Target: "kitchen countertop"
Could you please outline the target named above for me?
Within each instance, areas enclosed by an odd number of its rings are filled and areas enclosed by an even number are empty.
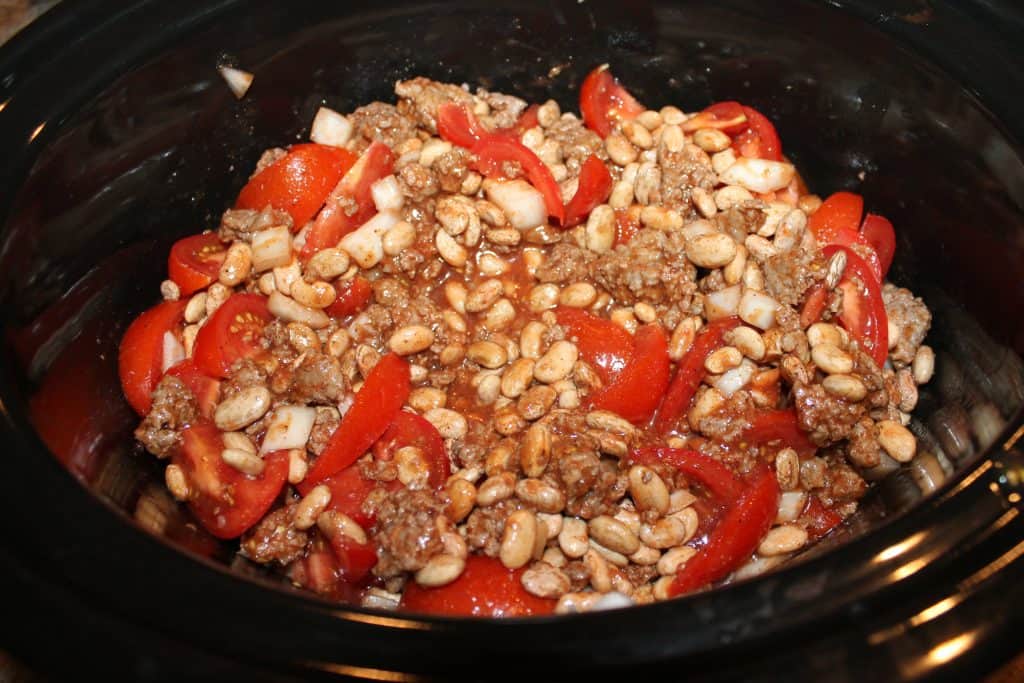
[[[0,46],[33,20],[58,3],[60,0],[0,0]],[[46,680],[36,674],[5,652],[0,649],[0,681],[17,681],[21,683],[36,683]],[[1017,683],[1024,682],[1024,652],[986,679],[985,683]]]

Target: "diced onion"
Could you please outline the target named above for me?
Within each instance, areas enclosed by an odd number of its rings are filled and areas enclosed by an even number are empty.
[[[756,371],[756,367],[751,361],[744,359],[740,365],[727,371],[713,380],[712,384],[726,398],[730,397],[749,383]]]
[[[223,66],[218,68],[220,73],[236,98],[241,99],[247,92],[253,82],[254,76],[252,73],[231,67]]]
[[[792,164],[754,158],[741,158],[720,173],[721,181],[728,184],[739,185],[752,192],[766,193],[785,188],[793,179],[796,170]]]
[[[252,239],[252,267],[257,272],[263,272],[279,266],[284,266],[291,262],[292,256],[292,241],[289,229],[285,225],[255,232]]]
[[[400,210],[404,203],[404,197],[396,177],[393,175],[389,175],[375,182],[371,187],[371,193],[374,204],[379,212],[390,210]]]
[[[594,611],[602,611],[622,608],[632,606],[636,604],[633,599],[620,592],[612,591],[603,595],[596,601],[591,609]]]
[[[787,523],[796,520],[800,515],[803,510],[806,503],[806,493],[799,491],[786,491],[781,494],[776,520],[776,523]]]
[[[739,285],[733,285],[706,295],[704,299],[704,307],[705,317],[710,321],[736,315],[738,309],[741,296],[741,289]]]
[[[284,405],[273,410],[260,451],[263,454],[278,450],[305,448],[316,418],[316,409],[311,407]]]
[[[327,107],[319,107],[312,124],[310,136],[311,141],[320,144],[341,147],[345,146],[351,138],[352,130],[351,122],[343,115]]]
[[[775,325],[775,314],[778,307],[777,301],[764,293],[749,289],[743,293],[738,309],[738,315],[744,321],[763,330],[767,330]]]
[[[356,230],[344,236],[338,245],[362,268],[370,268],[380,262],[384,255],[382,238],[385,232],[400,220],[399,214],[395,211],[387,210],[378,213]]]
[[[489,184],[486,190],[487,198],[501,209],[505,214],[510,224],[517,229],[527,230],[546,223],[547,211],[543,195],[528,183],[519,179],[508,181],[500,181]]]
[[[185,349],[181,342],[170,331],[166,331],[163,336],[162,351],[162,372],[166,372],[168,369],[181,362],[185,359]]]

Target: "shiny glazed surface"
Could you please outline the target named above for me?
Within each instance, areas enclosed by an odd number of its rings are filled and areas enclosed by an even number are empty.
[[[286,669],[310,665],[337,673],[368,674],[370,669],[473,675],[454,654],[470,639],[482,654],[508,663],[507,676],[544,665],[574,668],[684,666],[696,676],[712,647],[747,676],[769,677],[774,666],[797,667],[806,678],[869,666],[914,678],[940,665],[969,666],[986,652],[1003,653],[1020,604],[1020,457],[1012,447],[989,459],[977,454],[994,435],[970,434],[976,407],[1010,420],[1020,404],[1019,325],[1016,277],[1024,255],[1019,245],[1023,170],[1019,150],[966,91],[846,13],[792,2],[800,14],[713,3],[622,8],[571,3],[548,7],[508,4],[482,12],[464,8],[333,8],[310,2],[286,10],[271,3],[170,6],[142,2],[115,21],[120,42],[100,28],[71,44],[55,16],[47,38],[70,43],[63,62],[35,67],[29,37],[6,52],[2,138],[12,153],[2,207],[7,218],[0,250],[4,309],[3,426],[11,451],[4,503],[22,523],[3,523],[23,577],[30,577],[43,601],[62,596],[92,618],[145,623],[134,635],[153,653],[196,642],[229,658],[248,657]],[[212,224],[263,148],[299,132],[322,99],[341,110],[384,96],[393,79],[413,73],[476,82],[485,74],[501,74],[493,85],[535,100],[549,92],[568,101],[589,64],[606,59],[652,103],[668,82],[672,100],[694,105],[734,94],[775,118],[801,170],[828,189],[851,188],[873,199],[901,230],[894,280],[915,284],[938,314],[941,383],[925,398],[942,419],[926,422],[940,448],[962,468],[939,493],[871,534],[785,572],[686,601],[565,621],[502,625],[407,619],[343,610],[235,579],[124,524],[110,508],[132,508],[139,485],[149,474],[127,450],[129,422],[113,376],[110,351],[129,317],[151,301],[167,244],[201,224]],[[27,423],[27,400],[61,361],[81,387],[60,396],[80,396],[78,425],[57,428],[75,472],[108,503],[101,505],[48,459]],[[926,45],[950,30],[976,48],[975,59],[992,64],[994,48],[965,39],[974,24],[946,6],[937,6],[925,30],[898,14],[886,13],[880,25]],[[861,518],[868,527],[917,499],[914,482],[901,476],[880,486],[878,515]],[[222,58],[258,72],[248,99],[236,104],[212,68]],[[979,76],[974,86],[1009,125],[1021,126],[991,84]],[[84,2],[63,20],[89,23],[111,9]],[[789,645],[810,640],[818,656],[810,660]],[[397,43],[392,36],[414,29],[420,43]],[[334,12],[313,28],[299,30],[297,22]],[[540,83],[523,77],[548,69],[557,72]],[[69,541],[56,549],[51,541],[55,528]],[[879,17],[866,3],[852,11]],[[485,59],[475,44],[496,46]],[[138,25],[164,26],[143,36]],[[177,32],[191,36],[173,50]],[[127,64],[143,64],[118,79]]]

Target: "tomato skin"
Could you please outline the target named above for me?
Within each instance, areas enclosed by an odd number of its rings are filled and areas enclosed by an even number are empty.
[[[445,103],[439,107],[436,118],[438,133],[441,138],[463,148],[472,149],[480,140],[491,134],[469,113],[466,107],[452,103]]]
[[[895,231],[890,221],[879,215],[868,213],[865,217],[861,229],[861,235],[863,239],[873,250],[877,255],[879,261],[880,281],[883,281],[893,261],[896,245]]]
[[[188,296],[218,280],[219,270],[225,258],[227,249],[215,233],[204,233],[183,238],[172,246],[168,259],[168,276],[179,288],[181,296]]]
[[[792,447],[801,454],[813,453],[816,448],[807,435],[799,426],[797,416],[793,409],[780,409],[760,412],[756,414],[743,434],[744,440],[759,445],[764,445],[773,442],[780,442],[782,446]]]
[[[593,408],[611,411],[635,424],[644,423],[652,417],[669,384],[671,365],[668,353],[668,339],[662,327],[656,323],[640,327],[635,336],[632,358],[612,382],[591,396],[590,403]]]
[[[422,453],[427,463],[429,472],[428,482],[431,487],[438,490],[442,488],[451,473],[450,461],[445,450],[443,439],[435,427],[420,415],[404,411],[399,411],[390,425],[381,437],[374,445],[375,456],[381,460],[390,460],[397,450],[403,447],[412,446],[418,448]]]
[[[839,316],[840,323],[858,342],[867,353],[872,357],[880,369],[883,365],[888,354],[888,320],[881,292],[881,287],[870,265],[850,248],[837,245],[829,245],[822,251],[828,259],[840,249],[846,252],[847,266],[839,285],[843,290],[843,309]],[[851,276],[856,276],[860,283],[859,288]]]
[[[195,363],[193,359],[189,358],[168,369],[166,375],[177,377],[189,388],[196,400],[202,418],[212,420],[219,396],[220,382],[204,374]]]
[[[122,338],[119,350],[119,374],[124,395],[134,410],[140,415],[148,414],[152,403],[151,395],[162,375],[163,333],[175,330],[183,320],[187,301],[165,301],[142,313],[130,324]]]
[[[781,142],[774,126],[769,119],[753,108],[744,106],[742,108],[748,123],[747,129],[738,134],[734,140],[734,145],[743,157],[758,158],[776,161],[782,161]]]
[[[684,473],[688,477],[696,480],[707,489],[719,502],[727,504],[737,500],[743,491],[743,486],[736,476],[722,463],[709,456],[694,450],[660,447],[646,447],[632,450],[628,457],[629,462],[646,465],[662,463],[669,465]]]
[[[344,282],[336,280],[333,285],[337,293],[335,301],[323,310],[331,317],[341,319],[358,313],[365,309],[373,295],[372,286],[368,280],[361,276],[357,276],[348,281]]]
[[[404,610],[420,613],[453,616],[501,617],[516,617],[552,614],[556,600],[539,598],[527,593],[519,581],[524,569],[511,570],[504,567],[497,559],[474,555],[467,557],[464,572],[452,583],[436,588],[424,588],[412,581],[406,585],[401,604]]]
[[[581,168],[577,192],[566,206],[565,213],[564,227],[571,227],[577,225],[587,218],[593,209],[607,200],[611,193],[613,182],[612,177],[605,164],[595,155],[590,155]]]
[[[193,513],[207,531],[218,538],[227,539],[238,537],[262,518],[282,490],[288,474],[289,463],[287,451],[276,451],[265,455],[265,468],[256,478],[245,475],[223,462],[220,456],[223,446],[221,432],[210,422],[199,422],[185,428],[182,433],[182,448],[172,457],[172,461],[184,470],[194,492],[188,504]]]
[[[705,374],[704,363],[708,355],[724,345],[724,335],[739,325],[740,321],[738,317],[730,317],[711,322],[700,331],[689,350],[678,363],[678,368],[659,409],[654,425],[660,434],[666,434],[674,428],[678,420],[689,408],[691,402]]]
[[[240,359],[257,357],[265,352],[259,343],[263,328],[274,319],[267,308],[267,298],[257,294],[238,293],[233,295],[218,308],[197,334],[193,350],[193,357],[199,370],[211,377],[223,378],[227,377],[233,364]]]
[[[633,358],[634,338],[620,325],[582,310],[568,307],[560,307],[555,310],[557,319],[560,325],[567,327],[583,359],[592,366],[605,383],[611,382]]]
[[[369,374],[350,408],[331,437],[326,447],[310,469],[300,489],[308,490],[323,480],[347,467],[360,457],[381,437],[397,416],[410,392],[410,371],[408,362],[392,352],[382,358]]]
[[[709,535],[707,543],[678,571],[668,593],[673,596],[687,593],[724,578],[749,559],[771,526],[777,512],[781,493],[774,473],[766,467],[761,466],[746,489],[729,509]]]
[[[851,192],[839,191],[826,198],[818,209],[808,217],[807,227],[814,235],[819,244],[824,245],[835,243],[836,239],[850,239],[849,235],[856,235],[861,222],[861,218],[863,211],[863,200],[861,196]]]
[[[617,120],[629,120],[634,118],[646,109],[615,79],[606,65],[602,65],[591,71],[582,83],[580,93],[580,109],[585,125],[603,138],[610,134]]]
[[[818,540],[826,535],[843,521],[842,517],[832,509],[825,506],[817,496],[813,495],[809,497],[801,516],[805,517],[809,523],[807,528],[810,541]]]
[[[331,191],[355,162],[355,155],[345,149],[312,143],[293,145],[285,155],[253,177],[242,189],[236,201],[235,208],[242,209],[262,210],[267,206],[289,213],[293,220],[293,231],[298,231],[318,212]]]
[[[327,509],[334,510],[347,515],[365,528],[369,528],[375,521],[374,517],[363,510],[363,503],[372,491],[378,486],[378,482],[365,478],[362,474],[358,465],[355,463],[319,482],[325,485],[331,490],[332,496]],[[297,487],[304,496],[313,486],[306,486],[304,481]]]
[[[371,188],[374,182],[391,174],[394,166],[395,155],[386,144],[375,140],[346,171],[340,181],[333,184],[322,202],[323,206],[309,230],[299,257],[305,261],[321,250],[337,246],[342,237],[355,230],[376,214],[376,207],[372,198]],[[354,214],[346,211],[353,202],[356,208]]]
[[[361,581],[369,575],[378,558],[374,545],[370,543],[359,543],[345,534],[336,534],[327,538],[336,560],[339,579],[347,583],[356,583]]]
[[[829,291],[823,282],[819,282],[811,287],[806,297],[800,313],[800,324],[803,330],[818,321],[823,313],[827,303]]]

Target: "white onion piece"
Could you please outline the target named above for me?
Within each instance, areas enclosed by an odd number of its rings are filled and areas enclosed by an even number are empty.
[[[727,371],[714,379],[712,382],[713,386],[724,396],[728,398],[748,384],[752,378],[756,370],[756,365],[745,358],[740,365]]]
[[[254,76],[252,73],[231,67],[223,66],[218,68],[220,73],[236,98],[241,99],[247,92],[253,82]]]
[[[738,285],[734,285],[705,295],[704,302],[704,307],[705,317],[710,321],[736,315],[739,306],[741,295],[741,287]]]
[[[186,356],[184,347],[180,341],[170,331],[166,331],[163,336],[162,345],[162,372],[166,372],[170,368],[184,360]]]
[[[374,203],[378,211],[381,212],[388,210],[400,210],[404,203],[404,197],[396,177],[392,174],[380,179],[371,185],[371,195]]]
[[[252,239],[252,267],[257,272],[263,272],[279,266],[284,266],[290,264],[292,257],[292,243],[290,231],[286,226],[279,226],[255,232]]]
[[[751,158],[741,158],[720,173],[721,181],[728,184],[739,185],[752,192],[765,193],[785,188],[793,179],[796,170],[792,164],[761,159]]]
[[[301,251],[304,247],[312,222],[309,222],[292,237],[292,246],[294,250]]]
[[[286,405],[275,408],[270,419],[259,453],[263,454],[278,450],[305,448],[316,418],[316,409],[311,407]]]
[[[275,316],[287,322],[296,322],[305,324],[315,329],[321,329],[327,327],[330,323],[328,316],[321,310],[309,308],[300,304],[279,291],[275,290],[268,298],[267,305],[269,312]]]
[[[512,226],[520,230],[527,230],[546,223],[547,213],[543,195],[528,183],[519,179],[508,181],[500,181],[489,184],[486,190],[487,198],[501,209],[505,214]]]
[[[787,491],[782,493],[775,522],[779,524],[791,522],[797,519],[803,510],[806,502],[806,493],[799,491]]]
[[[344,417],[345,415],[350,409],[354,403],[354,394],[348,394],[340,400],[337,405],[340,417]]]
[[[452,143],[436,138],[431,138],[423,144],[419,154],[419,163],[424,166],[429,167],[439,158],[452,150]]]
[[[744,321],[763,330],[767,330],[775,325],[775,314],[779,304],[775,299],[761,292],[755,290],[748,289],[743,294],[739,302],[738,315]]]
[[[382,238],[385,232],[399,221],[400,217],[396,211],[381,211],[356,230],[344,236],[338,246],[348,253],[351,258],[361,267],[365,269],[372,267],[381,261],[384,255]]]
[[[315,143],[343,148],[351,138],[352,126],[347,117],[327,107],[320,107],[315,116],[311,127],[310,138]]]
[[[596,601],[592,607],[592,611],[602,611],[623,608],[632,606],[636,604],[633,599],[620,592],[613,591],[603,595]]]

